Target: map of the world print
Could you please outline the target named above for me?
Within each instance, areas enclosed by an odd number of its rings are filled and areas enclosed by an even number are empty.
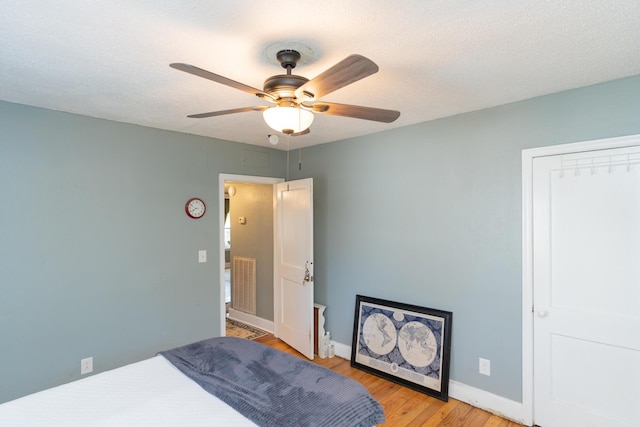
[[[359,324],[359,336],[356,360],[360,363],[371,366],[422,385],[426,385],[437,390],[440,388],[441,376],[442,345],[444,325],[443,319],[409,311],[380,306],[364,301],[361,305]]]

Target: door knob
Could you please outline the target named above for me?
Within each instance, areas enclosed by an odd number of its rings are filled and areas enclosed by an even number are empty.
[[[548,311],[546,310],[542,310],[538,311],[538,317],[543,318],[547,316],[548,315]]]
[[[313,264],[308,261],[306,261],[305,264],[305,272],[303,280],[303,284],[306,282],[310,282],[314,278],[310,275],[309,264]]]

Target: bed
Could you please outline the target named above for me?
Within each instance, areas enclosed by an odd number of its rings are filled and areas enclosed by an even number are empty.
[[[47,426],[255,426],[371,426],[384,423],[384,413],[380,405],[361,384],[320,366],[253,341],[229,337],[206,340],[162,352],[149,359],[20,398],[0,405],[0,427]]]

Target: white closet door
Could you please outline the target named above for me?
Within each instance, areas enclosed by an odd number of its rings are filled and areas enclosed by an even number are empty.
[[[639,426],[638,409],[640,405],[640,147],[627,148],[536,158],[533,165],[534,339],[534,422],[542,427],[591,426],[597,427]]]

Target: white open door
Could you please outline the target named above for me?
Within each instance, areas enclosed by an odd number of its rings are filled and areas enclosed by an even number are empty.
[[[543,427],[586,426],[608,427],[637,426],[640,400],[640,146],[535,158],[533,166],[534,390],[534,423]]]
[[[313,179],[284,182],[275,185],[275,196],[276,202],[274,220],[274,264],[275,287],[274,292],[274,335],[287,343],[309,359],[313,359],[314,352],[313,341],[313,313],[314,293],[313,270]]]

